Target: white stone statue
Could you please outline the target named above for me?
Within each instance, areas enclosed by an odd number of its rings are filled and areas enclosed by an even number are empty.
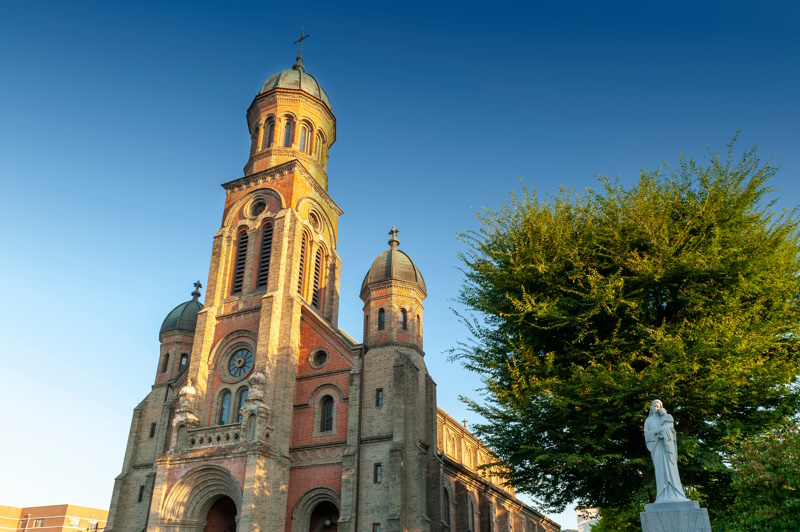
[[[677,443],[673,417],[666,412],[660,399],[652,402],[650,413],[644,424],[644,434],[647,447],[651,454],[655,469],[657,492],[656,503],[688,501],[683,491],[677,467]]]

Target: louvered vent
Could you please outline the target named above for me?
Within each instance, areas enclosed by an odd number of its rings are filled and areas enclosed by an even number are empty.
[[[315,259],[314,272],[314,282],[312,298],[312,305],[317,308],[319,308],[320,292],[321,269],[322,267],[322,250],[318,248]]]
[[[234,271],[232,290],[232,293],[239,293],[242,291],[246,258],[248,239],[247,233],[242,233],[239,237],[238,241]]]
[[[268,277],[271,253],[273,233],[273,227],[271,223],[264,226],[262,237],[260,257],[258,274],[257,287],[265,287],[268,282]]]
[[[304,275],[305,257],[307,244],[307,240],[304,235],[301,247],[299,265],[299,269],[298,286],[297,290],[300,295],[303,296],[303,287]]]

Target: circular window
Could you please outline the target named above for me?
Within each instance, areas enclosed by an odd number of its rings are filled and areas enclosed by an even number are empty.
[[[318,367],[324,365],[327,360],[328,356],[325,351],[319,351],[314,354],[312,361],[314,365]]]
[[[309,212],[309,214],[308,218],[310,223],[314,229],[315,231],[319,232],[321,228],[321,224],[318,216],[312,211],[313,212]]]
[[[266,208],[266,202],[262,200],[257,200],[251,207],[251,215],[256,216],[260,215]]]
[[[228,370],[233,377],[240,377],[247,374],[252,369],[254,358],[251,352],[247,349],[239,349],[231,357],[228,364]]]

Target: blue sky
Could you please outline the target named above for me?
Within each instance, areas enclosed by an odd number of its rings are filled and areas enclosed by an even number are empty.
[[[641,168],[656,169],[663,160],[676,162],[680,150],[704,158],[707,146],[716,151],[740,129],[740,149],[758,144],[761,156],[783,166],[775,181],[782,208],[797,205],[800,191],[800,6],[792,2],[609,2],[512,3],[428,2],[373,3],[220,1],[58,2],[0,0],[0,225],[0,284],[8,302],[0,307],[0,401],[11,409],[0,442],[0,478],[0,504],[23,505],[70,503],[107,507],[122,461],[132,409],[146,394],[156,371],[159,326],[169,310],[189,298],[193,280],[206,281],[212,236],[219,227],[224,196],[219,184],[241,176],[249,145],[244,113],[266,77],[292,65],[301,26],[311,35],[304,47],[305,65],[329,93],[339,129],[329,160],[329,193],[345,211],[339,226],[339,252],[342,258],[340,326],[356,337],[361,331],[360,283],[373,258],[386,248],[389,227],[397,225],[402,248],[419,264],[427,284],[425,345],[429,370],[438,384],[439,404],[458,418],[475,419],[458,400],[458,394],[476,395],[479,379],[447,360],[446,351],[467,334],[451,312],[460,283],[455,233],[477,227],[473,210],[496,206],[523,182],[543,193],[563,185],[579,189],[596,185],[596,174],[619,175],[623,183],[633,183]],[[574,528],[573,513],[557,519]]]

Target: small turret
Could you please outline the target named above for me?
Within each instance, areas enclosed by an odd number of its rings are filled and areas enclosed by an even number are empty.
[[[204,308],[199,301],[201,294],[199,290],[202,286],[198,280],[194,285],[194,289],[192,293],[192,299],[177,306],[167,315],[162,324],[159,334],[159,339],[161,344],[159,365],[156,377],[156,384],[162,384],[182,373],[188,368],[197,321],[199,312]]]
[[[375,259],[362,284],[361,297],[364,302],[364,344],[373,347],[378,345],[391,343],[415,345],[422,350],[422,302],[427,295],[425,283],[421,273],[410,257],[399,249],[398,231],[394,226],[390,231],[389,250],[383,252]]]

